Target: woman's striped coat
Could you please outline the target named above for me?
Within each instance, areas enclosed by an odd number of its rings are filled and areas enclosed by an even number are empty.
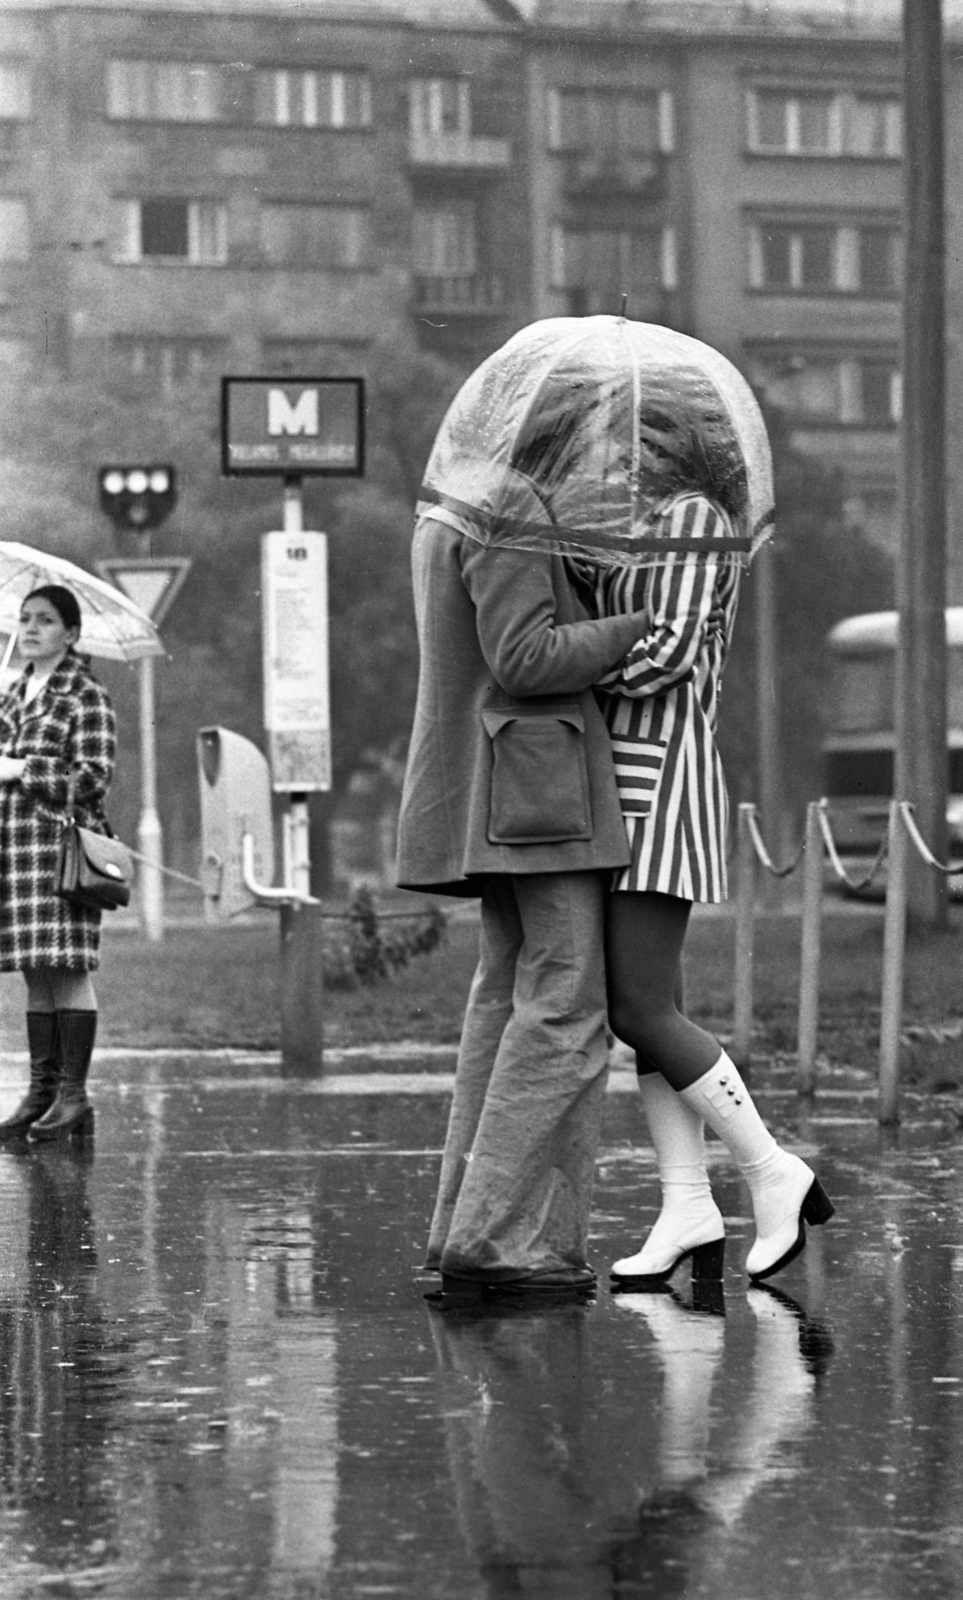
[[[719,902],[726,898],[727,793],[715,735],[720,682],[737,608],[740,568],[728,555],[694,558],[681,553],[652,568],[615,568],[599,577],[599,606],[607,614],[646,610],[651,630],[633,649],[619,669],[599,685],[613,746],[616,774],[633,859],[613,883],[615,889],[656,891],[692,901]],[[731,537],[731,528],[723,512],[702,496],[688,495],[676,498],[664,511],[667,538]]]

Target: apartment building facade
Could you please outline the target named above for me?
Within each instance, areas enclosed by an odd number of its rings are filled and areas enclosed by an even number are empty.
[[[480,0],[450,0],[449,4],[239,5],[215,0],[203,7],[41,3],[0,13],[0,343],[12,353],[26,348],[76,374],[94,370],[166,387],[224,371],[356,371],[378,339],[415,338],[469,364],[527,315],[524,225],[511,124],[520,64],[492,10]]]
[[[231,371],[363,371],[378,340],[407,340],[468,369],[518,327],[537,317],[610,311],[673,325],[719,346],[790,420],[796,443],[843,470],[849,519],[893,545],[900,390],[902,134],[898,5],[838,0],[735,4],[720,0],[324,0],[162,0],[10,0],[0,15],[0,349],[150,387]],[[947,51],[948,342],[951,419],[961,422],[959,356],[963,247],[956,205],[963,145],[963,80],[951,46]],[[963,526],[963,500],[951,458],[951,527]],[[949,0],[948,33],[955,38],[957,0]]]

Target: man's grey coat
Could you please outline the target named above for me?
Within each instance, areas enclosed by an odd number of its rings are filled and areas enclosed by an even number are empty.
[[[590,687],[625,655],[646,627],[641,615],[589,620],[559,557],[505,549],[491,550],[429,515],[415,529],[412,560],[421,660],[419,688],[400,814],[398,876],[400,886],[465,895],[480,894],[482,874],[539,874],[612,868],[628,863],[626,835],[616,791],[609,736]]]

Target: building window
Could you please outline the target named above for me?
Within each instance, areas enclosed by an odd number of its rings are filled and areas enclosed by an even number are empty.
[[[277,337],[264,339],[261,344],[261,368],[265,373],[273,375],[296,375],[303,376],[320,374],[355,375],[363,365],[370,342],[366,337],[327,340]]]
[[[119,202],[119,234],[116,257],[120,261],[178,263],[194,265],[224,265],[227,260],[227,208],[221,201],[150,198]]]
[[[880,428],[896,427],[901,418],[901,380],[897,359],[885,354],[863,353],[841,355],[818,353],[762,358],[754,363],[753,379],[770,404],[786,413],[796,425],[841,425]]]
[[[419,277],[468,277],[475,274],[478,267],[475,213],[473,203],[454,201],[445,206],[415,209],[413,220],[413,271]]]
[[[902,280],[902,242],[899,228],[892,224],[871,224],[848,226],[817,222],[787,222],[776,220],[753,223],[749,236],[749,279],[751,288],[773,292],[812,294],[849,293],[867,296],[886,296],[898,293]]]
[[[901,234],[895,227],[879,226],[868,226],[858,229],[859,253],[859,289],[866,294],[889,294],[899,292],[903,282],[903,247]]]
[[[902,145],[902,112],[899,98],[891,95],[872,95],[842,91],[759,87],[750,91],[747,100],[748,148],[757,153],[785,156],[856,156],[883,159],[899,158]]]
[[[756,90],[750,100],[750,143],[752,148],[790,154],[833,153],[840,148],[840,127],[837,96],[829,93],[791,92],[775,90]]]
[[[27,120],[31,114],[31,83],[29,63],[21,59],[0,59],[0,119],[10,121]]]
[[[676,287],[675,247],[674,232],[670,229],[629,230],[557,228],[552,232],[552,287],[566,295],[570,315],[584,315],[618,312],[623,294],[627,296],[633,313],[664,291]]]
[[[130,334],[114,336],[111,341],[112,376],[146,388],[169,392],[184,385],[212,379],[223,369],[226,353],[226,342],[215,337],[199,336],[174,337]]]
[[[855,95],[849,105],[846,121],[846,147],[849,154],[881,158],[900,158],[902,151],[902,106],[899,98],[886,96]]]
[[[296,266],[320,269],[356,269],[365,266],[368,255],[368,215],[365,208],[340,204],[270,203],[262,206],[260,221],[261,248],[264,261],[270,266]]]
[[[415,135],[461,134],[470,135],[472,129],[469,79],[456,76],[413,80],[409,86],[409,104],[410,132]]]
[[[108,63],[107,86],[107,115],[112,118],[132,120],[155,120],[181,122],[207,122],[221,120],[226,103],[224,70],[218,64],[174,61],[114,59]]]
[[[354,72],[277,69],[257,72],[255,79],[255,118],[258,123],[276,126],[342,128],[365,128],[371,126],[372,110],[370,79],[366,72]]]
[[[30,221],[28,203],[20,198],[0,197],[0,261],[27,261],[30,257]]]
[[[549,148],[560,152],[589,153],[611,151],[642,153],[671,152],[674,147],[674,111],[672,94],[663,93],[591,88],[550,89],[548,100],[549,122]]]

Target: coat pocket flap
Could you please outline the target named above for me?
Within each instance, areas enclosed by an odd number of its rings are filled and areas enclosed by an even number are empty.
[[[585,746],[585,720],[582,708],[575,702],[519,707],[490,708],[482,711],[483,722],[492,744],[492,770],[488,838],[494,844],[543,844],[587,840],[592,837],[591,807]]]
[[[481,713],[483,724],[490,737],[494,738],[504,728],[514,722],[537,718],[545,718],[566,723],[573,727],[580,733],[585,734],[585,720],[582,708],[577,705],[559,707],[550,705],[536,707],[483,709]]]

